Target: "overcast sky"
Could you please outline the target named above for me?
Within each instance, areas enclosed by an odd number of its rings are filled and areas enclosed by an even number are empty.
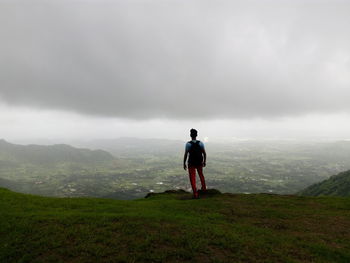
[[[78,138],[110,138],[122,136],[173,138],[187,138],[189,128],[199,128],[201,137],[295,138],[350,138],[350,1],[302,0],[257,1],[183,0],[69,0],[0,0],[0,137],[11,140],[43,138],[59,139]]]

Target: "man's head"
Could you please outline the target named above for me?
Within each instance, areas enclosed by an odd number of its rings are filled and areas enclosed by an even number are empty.
[[[190,135],[192,139],[196,139],[198,133],[197,130],[196,130],[192,128],[190,131]]]

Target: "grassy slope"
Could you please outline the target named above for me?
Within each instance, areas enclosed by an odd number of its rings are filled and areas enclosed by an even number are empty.
[[[128,201],[88,198],[49,198],[15,193],[0,187],[0,262],[182,262],[350,262],[350,199],[335,197],[308,197],[259,194],[255,195],[239,195],[225,194],[198,200],[187,199],[190,194],[162,194],[143,199]]]
[[[350,196],[350,170],[348,171],[342,172],[336,175],[331,176],[330,178],[321,182],[314,184],[299,192],[299,194],[309,196],[324,196],[322,195],[329,196]]]

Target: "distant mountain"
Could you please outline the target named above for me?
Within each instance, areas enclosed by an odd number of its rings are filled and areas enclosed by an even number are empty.
[[[336,175],[331,176],[330,178],[319,183],[314,184],[305,189],[298,194],[309,196],[323,196],[321,195],[328,196],[350,196],[350,170],[348,171],[342,172]]]
[[[0,187],[3,187],[16,190],[18,189],[18,184],[17,182],[13,182],[7,179],[1,178],[0,179]]]
[[[111,139],[102,139],[98,140],[86,141],[75,142],[74,145],[81,147],[85,147],[93,149],[102,149],[108,151],[116,156],[131,157],[141,156],[146,154],[148,155],[150,154],[163,156],[165,154],[178,154],[184,150],[184,142],[179,140],[155,139],[144,139],[128,137],[121,137],[123,138]]]
[[[10,166],[18,162],[22,163],[43,164],[48,164],[64,162],[87,163],[92,163],[104,161],[109,161],[115,158],[109,153],[105,151],[101,150],[94,150],[74,148],[74,147],[68,145],[62,144],[45,146],[41,145],[19,145],[10,143],[4,140],[0,140],[0,164],[3,166]]]
[[[343,161],[347,162],[350,158],[350,141],[341,140],[343,141],[326,142],[313,144],[313,147],[309,147],[309,148],[304,150],[304,152],[317,159],[322,159],[327,158],[327,160],[330,160],[338,162]]]

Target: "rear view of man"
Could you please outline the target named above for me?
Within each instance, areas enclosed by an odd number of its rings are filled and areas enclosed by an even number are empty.
[[[196,139],[198,132],[194,129],[190,129],[190,136],[192,140],[186,143],[183,166],[186,171],[187,168],[186,161],[189,154],[188,163],[188,169],[190,181],[192,187],[193,193],[193,198],[198,198],[198,192],[196,186],[196,170],[197,170],[202,186],[201,190],[206,192],[206,188],[205,179],[203,173],[203,169],[206,165],[206,152],[204,146],[202,142]]]

